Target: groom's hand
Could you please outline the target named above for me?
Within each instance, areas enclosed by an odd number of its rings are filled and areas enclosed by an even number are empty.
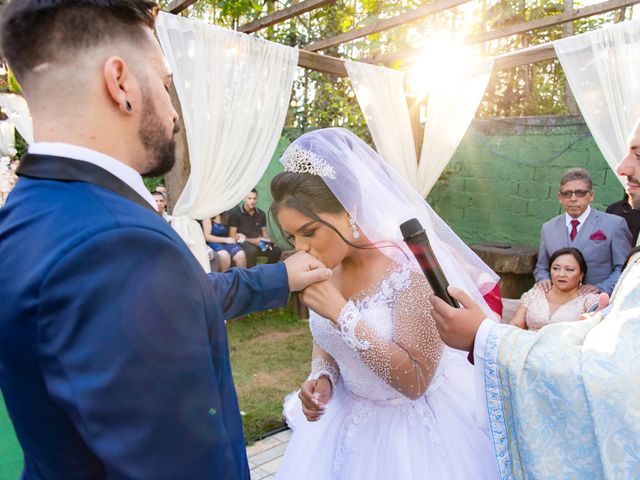
[[[448,289],[449,294],[459,302],[465,308],[456,308],[452,307],[447,303],[434,295],[431,295],[430,300],[433,306],[433,316],[442,340],[449,346],[456,349],[468,351],[472,348],[477,331],[480,325],[487,316],[478,305],[464,292],[450,286]]]
[[[326,268],[324,264],[307,253],[303,252],[298,252],[284,260],[285,265],[288,277],[289,289],[293,293],[301,290],[314,283],[329,279],[332,273],[330,269]]]

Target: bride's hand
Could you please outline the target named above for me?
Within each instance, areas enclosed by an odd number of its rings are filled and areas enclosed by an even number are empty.
[[[308,421],[312,422],[316,421],[324,414],[325,408],[331,397],[332,389],[331,381],[326,376],[321,376],[319,379],[309,380],[303,383],[298,396],[301,401],[303,413]]]
[[[303,303],[310,309],[322,316],[336,322],[343,308],[347,302],[334,284],[327,280],[312,284],[304,289],[301,293],[300,297]]]

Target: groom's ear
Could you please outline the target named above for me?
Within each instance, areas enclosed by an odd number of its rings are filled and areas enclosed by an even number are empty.
[[[111,56],[105,62],[103,66],[103,76],[107,92],[114,105],[124,114],[130,114],[132,109],[131,105],[132,101],[131,90],[135,81],[125,62],[121,57],[115,56]]]

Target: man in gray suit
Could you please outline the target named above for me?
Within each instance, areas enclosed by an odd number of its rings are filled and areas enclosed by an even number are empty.
[[[566,212],[552,219],[542,225],[538,260],[535,268],[534,275],[537,285],[547,292],[551,287],[549,268],[549,258],[557,249],[573,247],[581,251],[587,263],[588,271],[580,290],[581,294],[604,292],[611,294],[621,272],[631,248],[631,234],[623,218],[595,210],[591,206],[594,196],[591,177],[585,169],[575,168],[567,171],[562,177],[558,198]]]

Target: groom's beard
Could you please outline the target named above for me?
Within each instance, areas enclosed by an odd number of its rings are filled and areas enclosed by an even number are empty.
[[[178,123],[174,124],[174,128],[171,137],[167,139],[163,134],[165,128],[162,124],[159,119],[154,105],[152,99],[143,93],[143,109],[141,117],[141,126],[139,132],[139,137],[152,163],[147,171],[143,173],[143,176],[154,177],[163,175],[168,172],[173,168],[176,159],[175,152],[176,145],[175,136],[180,130]]]

